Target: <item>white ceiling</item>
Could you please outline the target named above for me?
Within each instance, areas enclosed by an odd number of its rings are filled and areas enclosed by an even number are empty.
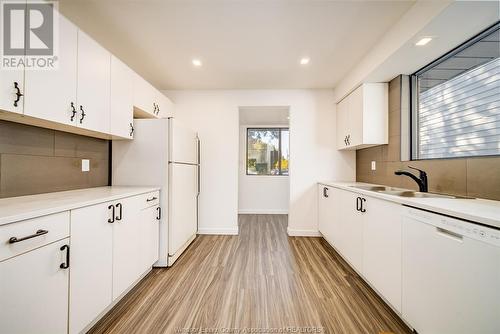
[[[265,88],[332,88],[377,42],[392,25],[413,5],[414,1],[375,1],[253,0],[163,0],[61,0],[59,4],[61,12],[160,89],[236,89]],[[194,58],[200,58],[204,65],[200,68],[194,68],[190,61]],[[299,66],[299,59],[305,56],[312,60],[308,66]]]
[[[239,121],[240,125],[263,126],[269,126],[273,125],[286,126],[289,124],[289,107],[278,106],[276,107],[268,106],[270,107],[239,107]]]

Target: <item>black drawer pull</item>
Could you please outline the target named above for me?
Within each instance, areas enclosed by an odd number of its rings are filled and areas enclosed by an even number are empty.
[[[116,216],[116,220],[119,221],[123,220],[122,219],[122,205],[123,204],[120,203],[116,204],[116,206],[119,210],[119,215]]]
[[[9,244],[11,244],[19,242],[33,238],[44,235],[48,233],[48,230],[44,230],[40,229],[34,234],[24,237],[18,239],[17,237],[11,237],[9,240]]]
[[[71,122],[73,122],[75,117],[77,113],[75,106],[73,102],[72,101],[70,105],[71,109],[72,115],[70,119]]]
[[[108,208],[108,210],[112,210],[111,218],[108,218],[108,223],[114,223],[115,221],[115,206],[113,205],[109,205]]]
[[[81,125],[82,124],[85,116],[86,116],[86,114],[84,110],[82,105],[80,105],[81,117],[79,121]]]
[[[18,107],[18,103],[23,95],[21,92],[17,82],[14,82],[14,87],[16,90],[16,94],[15,92],[16,98],[14,102],[14,106],[17,107]]]
[[[68,269],[70,264],[70,249],[69,245],[64,245],[60,247],[60,250],[63,251],[66,249],[66,259],[65,263],[61,263],[60,266],[61,269]]]
[[[150,202],[159,199],[156,197],[151,197],[153,198],[149,198],[148,197],[147,202]]]
[[[157,211],[157,215],[156,219],[159,220],[161,220],[161,207],[157,207],[156,209]]]

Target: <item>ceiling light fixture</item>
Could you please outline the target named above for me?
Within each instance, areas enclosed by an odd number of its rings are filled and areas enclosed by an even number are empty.
[[[305,65],[309,64],[310,60],[310,59],[311,58],[305,57],[300,59],[300,63],[301,65]]]
[[[197,67],[201,67],[202,65],[202,64],[201,60],[197,59],[193,59],[192,62],[193,65]]]
[[[424,37],[419,40],[419,41],[414,44],[417,46],[423,46],[429,43],[432,39],[432,37]]]

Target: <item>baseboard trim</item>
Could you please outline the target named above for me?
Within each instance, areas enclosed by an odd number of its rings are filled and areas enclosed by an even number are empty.
[[[320,237],[322,236],[320,232],[316,230],[308,230],[290,229],[288,226],[287,228],[287,232],[289,236],[293,236],[312,237]]]
[[[205,235],[238,235],[239,231],[238,227],[233,227],[235,228],[198,228],[198,234]]]
[[[258,209],[252,210],[254,209],[243,210],[239,209],[238,214],[288,214],[288,210],[264,210]]]

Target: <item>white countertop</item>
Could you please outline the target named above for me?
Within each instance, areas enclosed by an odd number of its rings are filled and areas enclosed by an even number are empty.
[[[0,199],[0,225],[8,224],[14,222],[83,207],[132,196],[160,190],[160,187],[140,187],[118,186],[113,186],[109,187],[100,187],[58,192],[49,193]]]
[[[494,227],[500,228],[500,201],[487,200],[483,199],[459,199],[437,198],[414,198],[402,197],[366,190],[355,188],[353,186],[367,185],[372,186],[376,186],[376,184],[372,184],[357,182],[347,182],[327,181],[318,183],[321,184],[350,191],[368,196],[382,199],[423,209],[475,222]]]

